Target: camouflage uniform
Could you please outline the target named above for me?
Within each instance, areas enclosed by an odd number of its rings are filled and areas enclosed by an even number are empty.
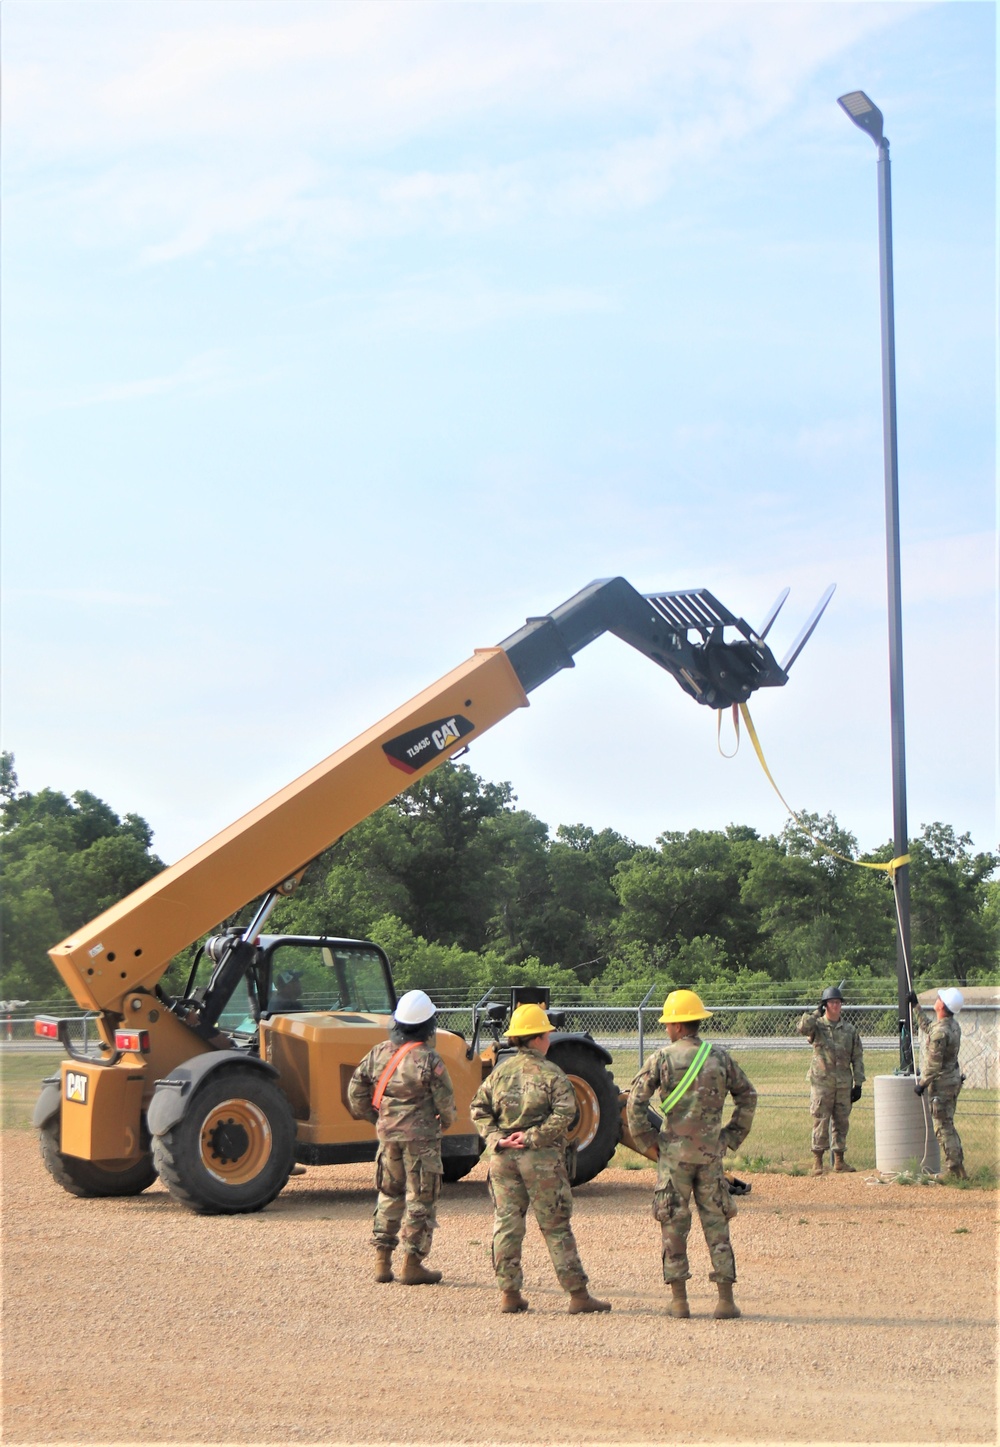
[[[374,1216],[373,1245],[392,1250],[401,1240],[404,1252],[423,1257],[429,1253],[436,1222],[436,1202],[440,1192],[442,1167],[440,1143],[442,1132],[450,1127],[456,1116],[454,1093],[445,1065],[430,1043],[420,1043],[403,1057],[387,1084],[378,1112],[372,1104],[376,1085],[393,1052],[407,1040],[394,1030],[388,1039],[373,1048],[354,1072],[348,1090],[348,1105],[353,1117],[375,1123],[380,1144],[376,1158],[376,1184],[379,1195]]]
[[[865,1080],[862,1041],[855,1026],[842,1018],[835,1024],[817,1011],[803,1013],[796,1026],[798,1033],[805,1036],[814,1048],[807,1078],[811,1086],[810,1111],[813,1118],[812,1151],[823,1154],[830,1148],[839,1153],[845,1152],[849,1125],[852,1086],[860,1086]]]
[[[587,1283],[570,1223],[572,1200],[566,1160],[567,1132],[576,1117],[577,1107],[574,1091],[563,1069],[528,1046],[522,1046],[487,1077],[471,1104],[471,1117],[491,1154],[488,1183],[495,1210],[492,1250],[493,1265],[501,1291],[520,1291],[523,1284],[521,1253],[529,1203],[539,1224],[561,1287],[569,1293],[582,1291]],[[516,1131],[525,1132],[526,1146],[522,1149],[497,1150],[498,1142]]]
[[[649,1120],[648,1103],[658,1090],[663,1101],[682,1080],[701,1043],[698,1034],[682,1037],[651,1055],[632,1083],[627,1106],[628,1129],[639,1148],[647,1150],[656,1143],[659,1149],[658,1171],[652,1213],[661,1226],[663,1277],[666,1283],[685,1282],[691,1277],[686,1249],[691,1223],[690,1199],[693,1194],[711,1258],[710,1281],[731,1283],[737,1279],[728,1223],[737,1212],[722,1175],[722,1155],[739,1146],[749,1133],[758,1095],[748,1078],[725,1049],[715,1043],[694,1082],[664,1119],[657,1135]],[[726,1128],[720,1128],[726,1094],[732,1095],[736,1108]]]
[[[931,1113],[936,1137],[950,1171],[959,1173],[964,1167],[964,1155],[961,1140],[954,1126],[955,1109],[962,1082],[959,1058],[962,1027],[954,1016],[929,1021],[916,1006],[912,1012],[913,1024],[920,1034],[920,1083],[928,1086]]]

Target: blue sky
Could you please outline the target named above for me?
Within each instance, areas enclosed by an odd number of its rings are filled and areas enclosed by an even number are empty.
[[[935,819],[997,845],[995,370],[995,11],[992,4],[577,4],[7,3],[4,7],[4,736],[25,787],[86,788],[149,819],[162,857],[176,859],[464,659],[599,577],[622,574],[643,592],[703,585],[754,624],[786,583],[794,591],[772,635],[779,658],[827,583],[839,590],[786,688],[756,696],[753,713],[775,776],[794,806],[836,816],[868,848],[891,836],[875,149],[835,105],[839,93],[864,88],[885,113],[892,154],[910,832]],[[713,717],[617,640],[602,639],[471,750],[468,763],[550,824],[585,822],[650,842],[662,830],[744,823],[775,832],[786,817],[749,750],[719,758]]]

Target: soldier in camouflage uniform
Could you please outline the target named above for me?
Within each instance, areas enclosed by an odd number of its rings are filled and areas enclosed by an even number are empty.
[[[671,1042],[649,1058],[631,1085],[627,1108],[628,1127],[634,1141],[644,1152],[656,1148],[659,1163],[652,1213],[661,1226],[663,1277],[673,1295],[667,1314],[681,1319],[691,1316],[685,1286],[690,1275],[686,1246],[692,1219],[689,1200],[694,1196],[711,1259],[710,1279],[717,1284],[718,1302],[713,1315],[720,1320],[740,1317],[732,1296],[736,1273],[728,1222],[737,1212],[722,1174],[722,1156],[740,1145],[749,1133],[758,1095],[746,1075],[723,1047],[699,1040],[700,1020],[711,1017],[695,991],[679,990],[668,995],[661,1018]],[[664,1104],[664,1117],[658,1133],[651,1126],[647,1104],[658,1091]],[[726,1127],[720,1128],[726,1094],[732,1095],[736,1109]],[[702,1059],[696,1074],[689,1075]]]
[[[861,1097],[865,1073],[861,1038],[855,1027],[841,1017],[843,997],[838,987],[830,987],[823,992],[819,1009],[804,1013],[797,1023],[797,1031],[808,1039],[814,1050],[807,1078],[811,1087],[810,1111],[813,1119],[812,1148],[814,1159],[813,1175],[821,1176],[824,1172],[825,1151],[832,1145],[835,1171],[853,1173],[855,1168],[846,1163],[845,1154],[851,1108]]]
[[[954,1125],[955,1108],[963,1080],[959,1064],[961,1028],[956,1017],[964,1004],[964,998],[958,989],[952,987],[939,990],[934,1006],[936,1021],[929,1025],[919,1009],[916,994],[910,994],[914,1027],[920,1031],[920,1074],[914,1090],[920,1096],[931,1089],[930,1105],[936,1138],[946,1161],[949,1175],[956,1179],[966,1179],[962,1143]]]
[[[456,1110],[453,1088],[443,1061],[434,1048],[435,1006],[423,991],[409,991],[397,1003],[388,1040],[373,1048],[354,1072],[348,1090],[348,1105],[353,1117],[376,1123],[379,1145],[376,1163],[377,1204],[374,1216],[373,1243],[376,1249],[376,1281],[392,1282],[392,1251],[401,1241],[405,1260],[399,1278],[403,1284],[433,1284],[441,1281],[441,1274],[422,1265],[431,1248],[442,1176],[441,1135],[455,1120]]]
[[[543,1234],[559,1283],[570,1295],[570,1314],[611,1311],[611,1304],[591,1297],[571,1226],[572,1200],[566,1159],[567,1134],[577,1114],[576,1096],[565,1072],[545,1058],[552,1027],[544,1010],[537,1004],[523,1004],[513,1011],[507,1036],[517,1053],[503,1060],[484,1082],[470,1106],[472,1118],[490,1153],[488,1182],[495,1209],[492,1255],[504,1313],[527,1311],[528,1303],[522,1294],[521,1252],[529,1203]]]

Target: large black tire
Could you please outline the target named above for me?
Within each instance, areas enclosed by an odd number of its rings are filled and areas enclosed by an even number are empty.
[[[446,1156],[442,1157],[443,1179],[445,1183],[454,1183],[462,1179],[470,1173],[478,1163],[481,1155],[462,1155]]]
[[[591,1180],[607,1166],[621,1137],[621,1121],[618,1089],[612,1076],[595,1050],[577,1042],[563,1044],[553,1043],[548,1056],[569,1076],[577,1098],[578,1116],[569,1136],[570,1143],[577,1146],[576,1167],[572,1185],[578,1186]]]
[[[258,1211],[271,1202],[285,1186],[294,1160],[295,1126],[288,1102],[277,1086],[258,1069],[236,1066],[212,1073],[195,1093],[181,1121],[153,1140],[153,1161],[173,1199],[200,1214],[240,1214]]]
[[[157,1179],[157,1172],[150,1155],[146,1153],[137,1160],[98,1163],[64,1154],[60,1150],[60,1122],[58,1113],[39,1129],[39,1143],[43,1162],[55,1181],[67,1192],[78,1197],[118,1197],[139,1195]]]

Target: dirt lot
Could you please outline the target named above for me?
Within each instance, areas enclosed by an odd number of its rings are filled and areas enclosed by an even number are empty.
[[[656,1230],[648,1212],[652,1173],[612,1169],[578,1192],[575,1224],[593,1288],[614,1301],[611,1316],[569,1318],[534,1224],[529,1227],[526,1276],[531,1313],[501,1318],[489,1264],[490,1214],[482,1168],[445,1193],[433,1261],[446,1275],[440,1287],[377,1286],[367,1236],[373,1201],[370,1166],[317,1169],[294,1181],[267,1211],[250,1217],[198,1218],[177,1207],[161,1187],[125,1201],[79,1201],[63,1193],[43,1171],[31,1133],[4,1134],[4,1440],[8,1442],[163,1443],[726,1442],[994,1442],[997,1428],[996,1305],[998,1198],[991,1192],[867,1184],[864,1175],[815,1179],[758,1175],[734,1225],[742,1321],[714,1322],[705,1248],[695,1225],[690,1322],[666,1318]]]

